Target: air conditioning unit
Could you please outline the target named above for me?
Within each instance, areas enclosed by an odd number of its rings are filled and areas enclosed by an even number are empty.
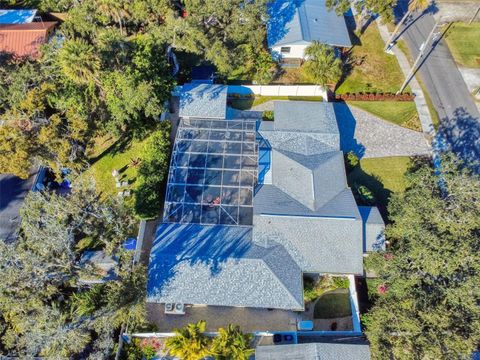
[[[166,303],[165,306],[165,314],[182,315],[186,314],[185,313],[185,305],[182,303]]]

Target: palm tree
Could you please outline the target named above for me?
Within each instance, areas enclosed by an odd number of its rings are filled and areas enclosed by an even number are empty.
[[[202,320],[194,324],[189,324],[183,328],[174,330],[175,336],[167,339],[165,343],[166,347],[169,351],[170,355],[177,357],[183,360],[200,360],[209,355],[209,345],[210,341],[204,334],[206,327],[206,322]]]
[[[217,360],[227,360],[231,359],[238,360],[248,360],[250,356],[254,353],[254,349],[250,348],[250,343],[252,339],[252,335],[242,333],[239,326],[236,326],[231,324],[226,328],[221,328],[218,330],[219,334],[213,340],[210,352]]]
[[[303,65],[302,69],[307,78],[308,78],[316,84],[321,85],[325,87],[328,83],[336,83],[340,78],[342,74],[342,63],[340,59],[336,57],[333,47],[314,41],[311,45],[306,48],[305,53],[307,60]]]
[[[60,50],[58,60],[59,65],[64,75],[72,81],[78,84],[91,84],[92,82],[99,83],[97,76],[100,69],[100,60],[95,52],[94,47],[82,39],[72,39],[65,42]]]
[[[390,37],[386,45],[384,50],[388,50],[387,49],[395,40],[399,30],[401,26],[405,21],[411,14],[411,13],[415,11],[422,10],[422,11],[429,7],[431,0],[410,0],[409,4],[408,5],[408,10],[406,13],[397,25],[394,31]]]

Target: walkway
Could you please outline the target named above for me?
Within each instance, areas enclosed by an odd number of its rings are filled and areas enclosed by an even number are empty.
[[[414,101],[416,105],[420,120],[423,132],[433,136],[435,132],[432,121],[431,115],[422,89],[416,78],[414,76],[409,84],[415,97]],[[406,79],[411,70],[411,67],[405,54],[400,50],[398,46],[394,46],[392,50],[393,54],[397,57],[398,62],[403,73]],[[385,43],[387,43],[390,37],[390,33],[386,25],[381,24],[380,20],[377,20],[377,24],[381,36]]]
[[[343,152],[353,151],[363,158],[371,158],[397,156],[408,156],[431,155],[431,148],[424,133],[411,130],[385,121],[365,111],[350,105],[339,103],[334,104],[339,125],[341,141],[341,148]]]

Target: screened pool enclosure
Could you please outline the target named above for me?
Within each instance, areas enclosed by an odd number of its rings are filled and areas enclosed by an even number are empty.
[[[180,122],[173,150],[167,188],[164,217],[164,222],[235,225],[252,225],[253,215],[253,197],[258,175],[258,146],[256,140],[256,120],[222,120],[188,119],[182,118]]]

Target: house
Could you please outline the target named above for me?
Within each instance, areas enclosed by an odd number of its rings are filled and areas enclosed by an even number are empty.
[[[332,342],[322,342],[274,346],[260,346],[255,349],[255,360],[354,360],[370,360],[370,351],[368,343],[362,342]]]
[[[177,303],[200,306],[234,307],[304,311],[303,290],[303,274],[363,275],[364,222],[347,183],[337,121],[332,103],[276,101],[274,105],[275,121],[209,119],[190,116],[181,118],[173,150],[168,180],[163,221],[158,227],[150,258],[147,295],[147,302],[160,304]],[[379,236],[372,227],[370,236]]]
[[[301,60],[305,58],[305,49],[314,41],[330,45],[339,48],[349,48],[352,46],[345,19],[343,15],[337,15],[334,10],[329,10],[326,5],[325,0],[277,0],[270,3],[268,8],[269,16],[269,20],[267,24],[267,39],[268,45],[275,57],[287,62],[294,60]]]
[[[37,15],[36,10],[0,10],[0,55],[6,55],[17,59],[28,58],[38,58],[40,46],[46,43],[52,35],[54,28],[57,22],[53,21],[43,21]]]
[[[227,86],[198,82],[182,85],[179,96],[180,98],[180,103],[179,116],[185,118],[225,119],[226,115]]]
[[[44,176],[45,170],[42,168],[32,170],[32,171],[27,179],[22,179],[11,174],[0,174],[0,241],[14,241],[17,237],[17,231],[20,224],[20,210],[29,191],[35,191],[41,186]]]

